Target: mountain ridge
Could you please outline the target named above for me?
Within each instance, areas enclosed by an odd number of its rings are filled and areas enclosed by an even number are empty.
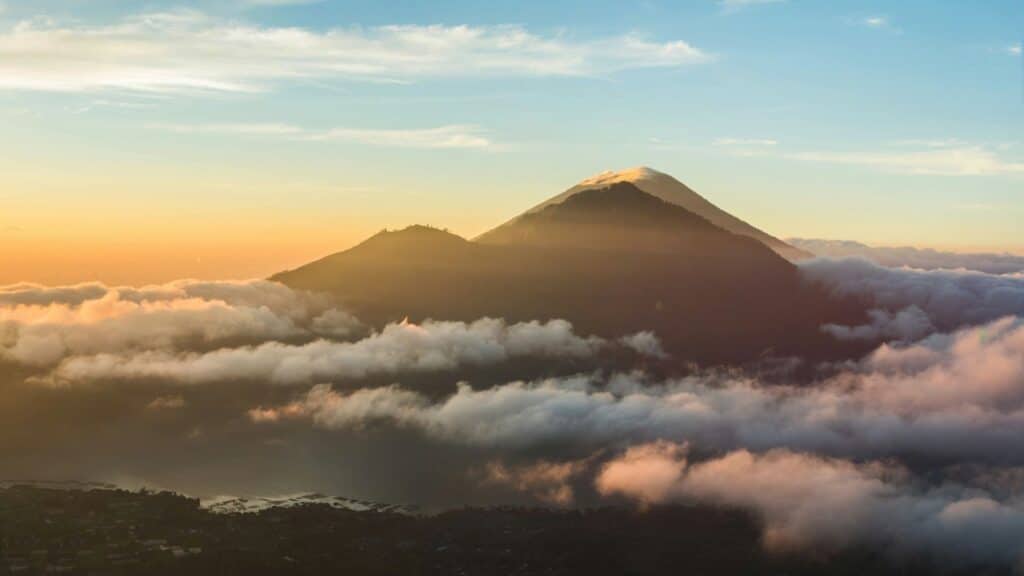
[[[807,352],[803,348],[820,344],[819,325],[825,321],[840,321],[826,296],[803,284],[794,265],[756,239],[726,231],[684,208],[647,194],[631,183],[623,182],[580,192],[564,202],[549,205],[506,226],[494,242],[470,241],[442,230],[420,226],[382,232],[355,247],[272,277],[294,288],[328,292],[367,324],[380,326],[407,318],[415,322],[429,319],[472,321],[488,315],[514,322],[560,318],[571,321],[580,333],[612,338],[651,329],[662,339],[667,351],[680,360],[711,364],[751,361],[766,353]]]

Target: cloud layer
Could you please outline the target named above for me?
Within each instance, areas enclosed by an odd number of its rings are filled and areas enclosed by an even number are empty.
[[[692,442],[706,449],[722,451],[745,449],[760,451],[782,448],[845,458],[916,458],[952,464],[965,460],[1024,464],[1016,442],[1024,432],[1024,327],[1019,320],[1004,319],[985,326],[931,337],[917,344],[896,347],[885,344],[867,358],[810,387],[767,386],[750,377],[728,373],[709,373],[654,383],[641,375],[591,376],[512,383],[478,391],[462,384],[452,396],[438,400],[399,386],[340,392],[321,384],[289,404],[252,413],[256,421],[308,420],[319,427],[335,430],[356,430],[382,424],[414,430],[444,442],[506,450],[530,450],[555,445],[575,446],[585,451],[611,446],[664,439],[679,442]]]
[[[821,285],[835,295],[860,298],[867,306],[876,309],[867,325],[853,327],[826,326],[825,330],[837,337],[870,339],[892,337],[905,340],[918,338],[935,330],[950,331],[961,327],[981,324],[1007,316],[1024,316],[1024,277],[1013,275],[996,275],[965,271],[897,269],[884,267],[861,259],[830,260],[817,258],[800,264],[800,272],[807,281]]]
[[[102,354],[67,358],[50,375],[49,380],[58,383],[109,380],[155,379],[190,385],[239,380],[258,380],[287,385],[361,378],[374,374],[394,374],[451,370],[463,365],[484,366],[524,357],[556,358],[591,357],[606,343],[601,339],[580,337],[574,334],[570,323],[562,320],[508,324],[501,320],[485,318],[471,323],[431,321],[418,325],[406,322],[388,325],[380,332],[354,342],[336,342],[323,339],[300,345],[270,342],[254,346],[221,349],[204,353],[176,353],[164,351],[146,351],[134,354]]]
[[[960,563],[966,560],[1015,565],[1024,551],[1024,502],[1014,498],[1000,501],[983,491],[951,483],[934,489],[915,487],[902,468],[878,463],[861,464],[786,451],[774,451],[759,455],[742,449],[714,459],[688,464],[683,447],[666,442],[632,447],[619,458],[607,463],[595,481],[599,491],[607,495],[619,494],[648,503],[673,501],[714,503],[754,510],[763,520],[765,545],[774,548],[805,548],[828,549],[859,544],[875,544],[903,551],[922,549],[949,562]]]
[[[71,92],[106,90],[125,90],[155,92],[206,91],[247,92],[265,90],[277,82],[312,79],[402,82],[428,77],[475,76],[578,76],[610,74],[621,69],[682,66],[707,61],[710,56],[683,41],[655,42],[633,35],[580,40],[564,35],[541,35],[518,26],[426,26],[408,25],[320,30],[296,27],[268,27],[217,19],[195,10],[137,15],[109,25],[64,24],[46,19],[23,21],[0,32],[0,89]]]
[[[171,351],[183,348],[192,349],[237,343],[319,336],[344,337],[359,331],[360,323],[353,316],[332,307],[325,297],[292,290],[277,283],[255,280],[242,282],[215,282],[181,281],[169,284],[139,288],[106,286],[98,283],[61,287],[48,287],[26,284],[0,287],[0,360],[39,366],[52,365],[70,356],[145,350]]]
[[[837,259],[848,258],[863,258],[885,267],[906,267],[925,270],[966,270],[1001,275],[1024,273],[1024,257],[1010,254],[970,253],[956,253],[910,247],[874,247],[851,241],[791,238],[785,241],[820,257]]]
[[[272,282],[182,282],[139,288],[87,284],[62,287],[19,285],[0,288],[0,352],[8,372],[0,372],[0,473],[101,469],[105,478],[179,478],[183,469],[213,485],[250,482],[280,490],[361,486],[357,496],[384,499],[411,494],[425,504],[526,502],[560,506],[600,504],[625,499],[644,507],[673,502],[713,504],[750,510],[762,522],[764,543],[772,549],[829,551],[864,546],[914,554],[922,552],[945,561],[1015,565],[1024,550],[1024,451],[1024,292],[1020,275],[883,267],[864,260],[815,260],[800,265],[802,276],[836,294],[861,300],[870,313],[861,326],[824,326],[822,338],[884,340],[862,358],[808,367],[813,381],[762,380],[756,370],[723,367],[702,370],[672,363],[650,331],[608,339],[580,336],[566,320],[509,323],[499,319],[391,324],[373,332],[322,296],[297,292]]]
[[[491,462],[478,477],[483,485],[504,485],[546,502],[564,505],[575,498],[574,485],[594,471],[593,458],[603,459],[592,479],[598,495],[625,496],[647,505],[670,502],[713,503],[752,510],[763,520],[765,544],[772,548],[830,550],[859,545],[880,546],[902,552],[926,552],[949,561],[1012,564],[1019,557],[1024,526],[1024,483],[1017,472],[1024,459],[1017,446],[1024,429],[1024,324],[1009,317],[984,326],[932,337],[913,345],[887,346],[812,387],[766,386],[736,373],[713,373],[656,383],[640,375],[590,376],[510,384],[480,391],[462,385],[454,395],[438,401],[397,386],[341,393],[320,385],[292,403],[251,414],[256,423],[312,421],[316,426],[340,432],[390,425],[424,434],[441,443],[480,447],[492,454],[525,454],[555,450],[574,458],[513,465]],[[900,462],[928,463],[929,478]],[[621,455],[605,460],[600,451],[619,448]],[[689,446],[698,448],[704,456],[689,457]],[[981,469],[961,469],[965,463],[981,464]]]

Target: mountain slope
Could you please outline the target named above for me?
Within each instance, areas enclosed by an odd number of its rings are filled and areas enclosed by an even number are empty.
[[[355,315],[376,326],[407,317],[415,321],[427,318],[471,321],[483,316],[502,317],[511,322],[566,318],[581,332],[612,338],[642,330],[655,330],[673,357],[705,363],[738,362],[754,359],[767,350],[803,352],[821,340],[818,329],[822,315],[834,319],[826,297],[803,285],[794,266],[756,240],[728,232],[687,210],[644,193],[631,183],[625,182],[581,192],[564,201],[527,214],[498,231],[491,242],[470,242],[444,231],[418,226],[395,232],[383,232],[357,246],[273,278],[294,287],[333,292]]]
[[[602,188],[618,183],[625,182],[631,183],[644,192],[671,204],[681,207],[705,219],[714,225],[727,231],[756,239],[770,248],[783,257],[793,261],[813,257],[810,253],[790,245],[758,229],[722,210],[673,177],[647,167],[639,167],[617,172],[605,172],[584,180],[562,193],[532,208],[522,215],[491,231],[480,236],[477,240],[486,243],[500,242],[503,237],[502,229],[512,224],[522,217],[539,212],[552,205],[559,204],[584,191]]]

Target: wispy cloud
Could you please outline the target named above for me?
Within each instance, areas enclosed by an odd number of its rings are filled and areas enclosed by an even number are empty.
[[[756,138],[738,138],[726,137],[717,139],[712,142],[712,146],[717,148],[726,150],[732,155],[745,157],[756,156],[760,156],[768,154],[777,146],[778,142],[772,139]]]
[[[1021,56],[1022,52],[1022,43],[1016,43],[1018,44],[1011,45],[1006,48],[1006,52],[1011,55],[1016,56]]]
[[[183,408],[188,404],[181,395],[168,395],[154,398],[146,407],[151,410],[171,410]]]
[[[245,4],[256,6],[287,6],[302,5],[321,3],[324,0],[243,0]]]
[[[925,149],[892,151],[886,150],[867,152],[803,152],[787,154],[787,158],[803,161],[862,166],[889,172],[919,175],[971,176],[988,175],[1015,175],[1024,174],[1024,163],[1005,159],[986,147],[979,145],[962,144],[948,147],[930,147]]]
[[[773,140],[719,138],[712,143],[714,147],[736,156],[761,156],[808,162],[860,166],[887,172],[916,175],[970,176],[987,175],[1011,175],[1024,174],[1024,162],[1006,158],[990,146],[969,143],[955,138],[941,139],[912,139],[890,143],[870,151],[857,150],[853,151],[816,150],[793,151],[777,150],[777,142]]]
[[[626,69],[681,66],[708,61],[712,57],[684,41],[655,42],[634,34],[579,40],[565,33],[543,35],[519,26],[484,26],[402,25],[367,28],[340,28],[321,31],[298,27],[271,27],[221,20],[192,9],[133,16],[109,25],[62,24],[48,20],[23,21],[0,30],[0,89],[75,92],[79,91],[124,90],[157,92],[208,91],[250,92],[271,89],[276,83],[299,79],[336,79],[370,81],[409,81],[426,77],[508,76],[576,76],[603,75]]]
[[[788,0],[719,0],[718,3],[725,12],[734,12],[747,7],[771,4],[778,4],[786,2]]]
[[[147,126],[148,128],[177,133],[196,134],[227,134],[250,135],[263,135],[278,136],[287,135],[292,136],[306,133],[302,128],[292,125],[277,123],[228,123],[206,124],[178,124],[154,123]]]
[[[340,127],[323,130],[313,130],[289,124],[275,123],[244,123],[240,124],[149,124],[149,128],[184,134],[230,134],[248,136],[283,137],[295,140],[314,141],[347,141],[379,146],[392,147],[435,149],[470,148],[482,149],[494,146],[480,127],[471,125],[446,125],[432,128],[412,129],[375,129]]]
[[[310,140],[334,140],[358,142],[381,146],[420,148],[488,148],[493,144],[481,134],[482,130],[478,127],[469,125],[449,125],[435,128],[402,130],[335,128],[324,133],[309,135]]]
[[[884,16],[879,16],[870,16],[863,19],[862,22],[865,26],[872,28],[883,28],[889,26],[889,20]]]
[[[126,101],[98,99],[99,100],[93,100],[89,103],[68,108],[69,111],[75,114],[84,114],[100,108],[104,108],[128,110],[143,110],[155,108],[156,104],[149,102]]]
[[[776,146],[778,142],[772,139],[755,139],[733,138],[719,138],[713,141],[712,145],[717,146],[744,146],[771,147]]]

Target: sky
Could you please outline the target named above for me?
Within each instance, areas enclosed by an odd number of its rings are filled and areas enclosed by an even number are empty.
[[[1024,221],[1024,64],[1021,53],[1024,7],[1017,1],[859,1],[764,0],[526,1],[513,3],[305,0],[142,1],[104,0],[0,0],[0,263],[0,283],[99,281],[138,284],[186,277],[212,279],[262,277],[355,244],[381,229],[428,223],[470,238],[599,171],[646,165],[671,174],[726,210],[777,236],[849,239],[880,245],[913,245],[956,249],[1024,251],[1019,222]]]

